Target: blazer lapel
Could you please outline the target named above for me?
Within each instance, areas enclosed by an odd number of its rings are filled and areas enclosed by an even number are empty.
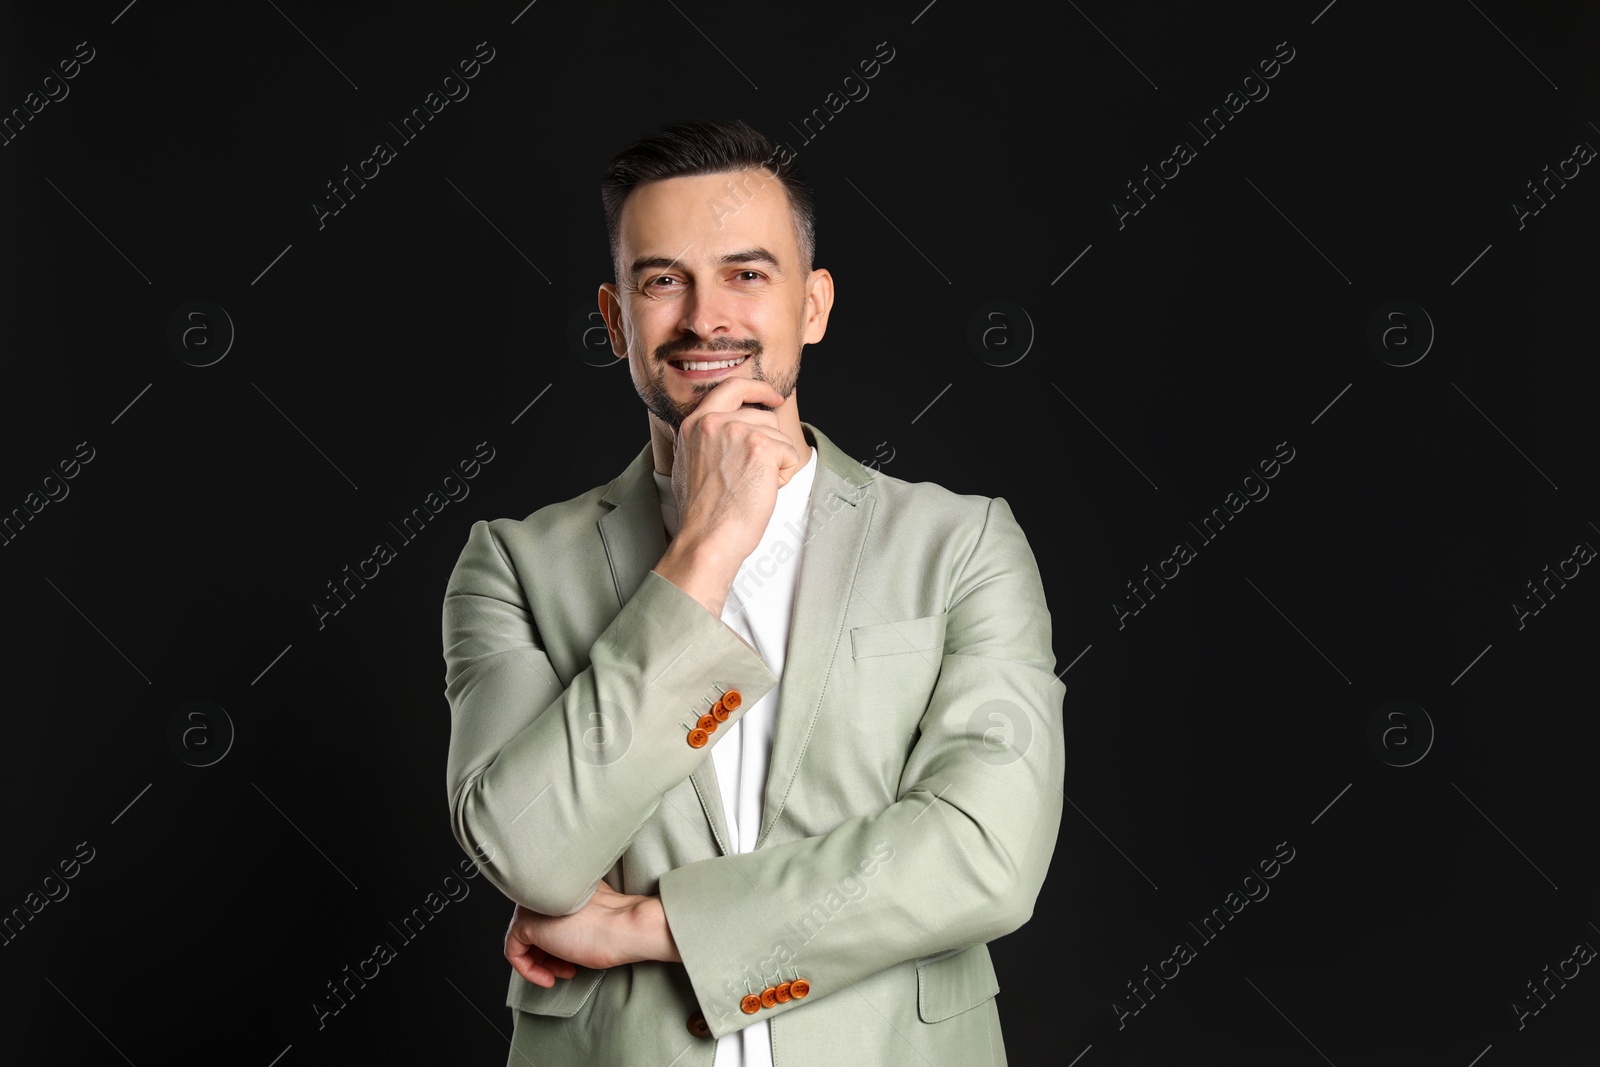
[[[612,508],[598,520],[598,527],[614,581],[618,610],[634,595],[647,573],[660,559],[666,548],[666,534],[660,510],[659,494],[653,478],[654,465],[651,447],[648,443],[623,472],[611,482],[600,501]]]
[[[773,746],[763,798],[762,828],[754,847],[761,848],[781,813],[818,715],[830,665],[842,638],[845,619],[876,499],[869,489],[873,475],[809,423],[801,423],[818,454],[784,667],[781,677]]]

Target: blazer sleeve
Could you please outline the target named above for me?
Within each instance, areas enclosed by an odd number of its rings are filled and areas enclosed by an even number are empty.
[[[452,831],[491,882],[514,901],[546,915],[567,915],[580,909],[670,789],[692,773],[726,731],[713,732],[706,747],[693,748],[686,728],[721,695],[716,687],[739,690],[744,701],[727,723],[732,724],[778,681],[751,646],[697,601],[653,570],[593,644],[586,665],[564,686],[546,653],[540,627],[560,626],[560,619],[535,620],[519,576],[503,551],[494,523],[476,521],[449,579],[441,616],[451,723],[447,776]]]
[[[853,983],[897,963],[996,939],[1029,920],[1053,852],[1063,807],[1064,740],[1061,713],[1065,685],[1055,677],[1050,624],[1036,561],[1007,503],[991,499],[981,535],[952,588],[940,672],[902,776],[897,800],[882,810],[858,813],[822,835],[688,864],[664,873],[658,887],[670,929],[714,1037],[849,989]],[[802,977],[811,985],[808,996],[748,1014],[738,1008],[750,973],[773,974],[773,960],[781,961],[784,978]],[[866,890],[842,901],[841,886]]]

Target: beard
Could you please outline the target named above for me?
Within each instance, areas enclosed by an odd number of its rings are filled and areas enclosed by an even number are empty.
[[[677,433],[686,417],[691,414],[710,391],[727,380],[726,376],[715,381],[691,382],[695,394],[692,398],[681,403],[674,400],[667,389],[666,378],[671,369],[667,362],[689,352],[748,353],[753,380],[767,382],[786,400],[795,390],[799,373],[798,360],[790,375],[770,378],[765,374],[762,361],[763,347],[758,339],[718,338],[707,344],[691,337],[659,345],[653,354],[655,374],[646,376],[643,385],[637,389],[640,398],[651,413]],[[747,404],[767,410],[765,405]]]

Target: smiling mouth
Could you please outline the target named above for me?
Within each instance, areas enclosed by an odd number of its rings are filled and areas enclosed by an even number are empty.
[[[748,353],[737,358],[720,360],[676,360],[668,361],[673,367],[681,371],[692,372],[704,372],[731,369],[740,365],[750,357]]]

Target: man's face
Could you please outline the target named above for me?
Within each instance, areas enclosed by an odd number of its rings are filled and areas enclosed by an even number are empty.
[[[832,290],[825,271],[803,272],[789,199],[780,182],[761,169],[663,180],[635,188],[624,204],[619,229],[618,284],[603,284],[601,302],[616,354],[628,358],[635,389],[651,413],[674,432],[709,390],[730,375],[767,381],[785,398],[794,393],[803,345],[822,339]]]

